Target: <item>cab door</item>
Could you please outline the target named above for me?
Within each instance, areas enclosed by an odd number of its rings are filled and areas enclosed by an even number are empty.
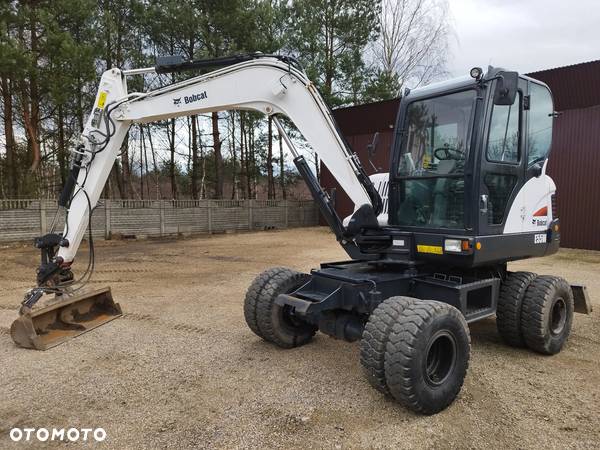
[[[525,168],[524,135],[523,131],[526,127],[525,115],[523,110],[524,102],[527,97],[527,80],[519,79],[518,92],[512,105],[495,105],[490,97],[488,104],[480,164],[479,185],[479,235],[494,235],[503,234],[510,210],[514,208],[521,209],[522,205],[515,204],[517,193],[523,184]],[[493,93],[494,86],[490,88]]]
[[[553,204],[553,199],[556,189],[554,182],[545,172],[552,143],[552,133],[554,113],[551,93],[546,86],[529,80],[528,85],[528,95],[526,151],[524,186],[518,197],[522,198],[523,221],[522,232],[544,232],[550,225],[552,220],[556,219]]]

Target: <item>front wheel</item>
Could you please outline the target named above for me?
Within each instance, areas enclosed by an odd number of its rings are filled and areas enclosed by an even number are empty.
[[[424,414],[434,414],[444,409],[453,402],[462,387],[467,370],[470,354],[470,337],[467,324],[461,312],[452,306],[441,302],[402,298],[403,308],[389,335],[385,356],[385,375],[387,387],[392,396],[404,406],[416,412]]]

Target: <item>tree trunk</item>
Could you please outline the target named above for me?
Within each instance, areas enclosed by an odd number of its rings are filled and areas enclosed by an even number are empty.
[[[230,136],[232,159],[232,191],[231,198],[232,200],[236,199],[237,193],[237,155],[235,141],[235,111],[230,112],[231,126],[231,132]]]
[[[144,150],[144,146],[143,129],[141,124],[139,125],[140,139],[140,153],[139,157],[140,171],[140,199],[144,201],[144,162],[143,158]]]
[[[221,150],[221,146],[218,117],[218,113],[213,111],[212,116],[212,130],[214,151],[215,163],[215,171],[216,179],[215,196],[218,200],[223,198],[223,186],[224,182],[223,177],[223,160]]]
[[[252,159],[252,183],[253,197],[251,198],[257,199],[257,192],[258,180],[259,172],[257,166],[256,154],[254,130],[250,128],[249,132],[250,144]]]
[[[111,6],[109,1],[104,1],[102,7],[103,15],[105,20],[103,25],[105,46],[106,51],[105,58],[106,66],[105,70],[111,69],[113,65],[112,60],[112,38],[110,30],[111,30],[108,17],[111,10]]]
[[[246,188],[244,176],[245,171],[245,167],[244,143],[244,122],[243,115],[244,113],[240,111],[239,113],[240,129],[240,140],[239,138],[240,145],[240,149],[239,166],[240,164],[239,182],[238,180],[240,194],[242,199],[246,199]]]
[[[279,133],[279,152],[280,180],[280,186],[283,200],[286,200],[287,196],[286,193],[285,182],[284,163],[283,140],[282,135],[283,134]]]
[[[111,176],[115,179],[119,193],[119,198],[124,199],[126,198],[120,173],[118,159],[113,165],[112,169],[111,170],[112,175]]]
[[[170,156],[170,179],[171,183],[172,199],[177,199],[178,192],[177,191],[176,175],[175,166],[175,119],[170,119],[170,130],[168,129],[169,136]]]
[[[77,82],[77,105],[76,109],[78,128],[79,133],[83,132],[84,126],[83,100],[83,88],[81,80],[81,77],[78,77]]]
[[[251,199],[250,192],[249,176],[248,167],[248,154],[247,138],[246,125],[246,113],[242,112],[240,114],[240,131],[241,151],[240,162],[242,174],[241,175],[241,183],[243,187],[243,195],[245,199]]]
[[[150,187],[149,173],[148,164],[148,158],[145,138],[143,125],[140,125],[140,135],[142,143],[143,153],[144,168],[143,173],[145,173],[146,180],[145,181],[146,184],[147,198],[151,200]]]
[[[201,165],[201,173],[200,194],[200,198],[205,200],[206,196],[206,160],[204,152],[204,146],[201,139],[201,136],[199,136],[199,141],[200,157],[202,162]]]
[[[267,195],[268,199],[275,199],[275,189],[273,171],[273,142],[272,123],[272,119],[269,115],[268,120],[268,140],[267,163]]]
[[[57,109],[57,119],[58,135],[57,156],[58,158],[61,186],[65,185],[68,170],[65,143],[64,124],[64,120],[63,105],[59,105]]]
[[[198,157],[197,120],[197,116],[193,115],[191,118],[191,141],[192,157],[191,180],[191,188],[192,198],[195,200],[199,198],[198,185]]]
[[[26,120],[26,125],[30,136],[33,155],[33,159],[31,167],[31,171],[37,170],[41,161],[41,153],[39,139],[39,123],[40,119],[39,115],[40,99],[37,76],[38,40],[38,36],[36,28],[36,19],[35,14],[31,14],[30,21],[31,55],[33,58],[33,69],[30,73],[29,89],[31,106],[29,120]]]
[[[128,149],[129,133],[127,133],[125,138],[121,147],[121,156],[122,188],[121,193],[125,199],[129,199],[132,194],[131,173],[129,162],[129,154]]]
[[[18,197],[18,181],[17,170],[15,162],[15,146],[13,122],[13,106],[11,92],[11,84],[7,76],[0,77],[3,101],[4,125],[4,132],[6,148],[6,156],[7,178],[8,183],[7,190],[8,196],[12,198]]]
[[[154,150],[150,125],[148,125],[147,128],[148,140],[153,161],[153,166],[155,178],[156,190],[157,195],[157,199],[163,199],[162,191],[160,186],[159,169],[157,164]]]

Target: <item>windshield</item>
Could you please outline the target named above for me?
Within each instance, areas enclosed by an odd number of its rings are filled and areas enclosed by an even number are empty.
[[[463,173],[464,165],[467,155],[467,143],[469,135],[469,123],[476,93],[473,89],[415,102],[409,105],[407,112],[406,136],[403,143],[403,147],[399,167],[399,175],[405,177],[431,176]]]
[[[394,213],[390,216],[393,224],[416,227],[460,229],[464,228],[464,171],[467,158],[470,126],[476,91],[470,90],[412,102],[408,107],[405,127],[406,133],[403,140],[398,172],[401,178],[396,188],[396,198],[397,206]]]

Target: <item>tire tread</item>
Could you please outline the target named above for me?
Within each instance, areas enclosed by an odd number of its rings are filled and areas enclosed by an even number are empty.
[[[523,300],[528,287],[532,281],[536,278],[536,274],[529,272],[514,272],[508,274],[507,278],[501,283],[500,293],[496,313],[496,322],[498,331],[500,335],[507,344],[516,347],[524,347],[525,343],[522,332],[521,320]]]
[[[275,300],[278,295],[285,292],[291,286],[297,286],[308,280],[309,275],[285,268],[277,268],[263,273],[267,280],[257,298],[256,307],[256,322],[263,338],[283,348],[292,348],[303,345],[310,341],[316,333],[316,328],[307,326],[300,332],[294,332],[291,338],[291,342],[285,339],[280,333],[281,331],[273,321],[272,312]]]
[[[385,369],[384,364],[386,347],[391,330],[401,314],[405,304],[405,297],[395,296],[385,300],[376,307],[371,314],[365,326],[360,345],[360,361],[369,382],[375,389],[386,395],[390,395],[385,376]]]
[[[280,267],[275,267],[263,272],[257,276],[256,276],[246,292],[244,304],[244,317],[247,324],[252,331],[259,337],[264,338],[264,334],[259,328],[257,316],[257,306],[259,299],[259,297],[263,290],[269,279],[287,269]]]
[[[554,354],[560,351],[569,334],[571,325],[573,309],[573,299],[570,286],[567,281],[559,277],[546,275],[536,277],[530,285],[525,295],[523,303],[522,320],[522,331],[525,343],[531,349],[537,352],[545,354]],[[566,301],[569,312],[566,334],[562,342],[558,346],[552,345],[548,339],[548,313],[545,311],[550,303],[555,292],[561,290],[567,293]]]

